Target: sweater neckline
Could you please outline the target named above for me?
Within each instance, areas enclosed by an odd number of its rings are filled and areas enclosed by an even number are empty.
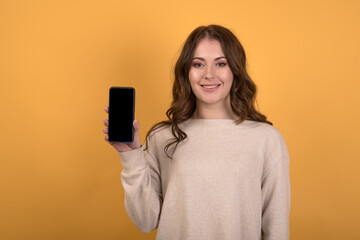
[[[255,126],[257,122],[255,121],[249,120],[245,120],[239,124],[237,125],[234,119],[188,119],[180,124],[186,129],[207,130],[205,131],[218,130],[232,129],[239,128],[247,128]]]

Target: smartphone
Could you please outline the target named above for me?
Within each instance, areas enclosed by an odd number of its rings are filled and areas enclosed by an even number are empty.
[[[109,103],[108,120],[109,118],[108,127],[108,134],[109,138],[108,141],[113,142],[122,142],[126,143],[133,142],[134,134],[134,130],[133,126],[135,106],[135,89],[131,87],[110,87],[109,94]]]

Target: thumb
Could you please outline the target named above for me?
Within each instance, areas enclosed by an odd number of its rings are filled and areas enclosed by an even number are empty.
[[[134,138],[133,142],[129,145],[130,148],[135,149],[139,148],[141,147],[140,138],[139,134],[140,126],[138,119],[136,119],[133,121],[134,133]]]
[[[136,133],[139,132],[140,127],[139,120],[137,119],[135,119],[133,123],[134,129],[134,130]]]

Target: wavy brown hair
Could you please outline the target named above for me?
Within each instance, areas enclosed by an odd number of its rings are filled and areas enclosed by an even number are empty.
[[[166,126],[171,126],[172,133],[174,137],[164,148],[165,154],[171,159],[179,143],[187,137],[186,133],[181,130],[178,125],[192,117],[196,109],[196,98],[191,89],[189,78],[189,73],[194,54],[196,47],[200,40],[207,38],[211,40],[216,40],[220,42],[224,53],[234,77],[232,86],[230,92],[230,100],[232,109],[239,119],[234,121],[239,124],[246,120],[251,120],[266,123],[272,125],[272,123],[266,120],[266,116],[257,111],[255,107],[257,88],[255,84],[250,77],[246,70],[246,55],[243,47],[235,35],[231,31],[224,27],[217,25],[210,25],[206,26],[200,26],[193,30],[186,40],[175,66],[175,77],[173,85],[173,100],[170,107],[166,113],[168,120],[154,124],[148,132],[146,136],[146,146],[144,150],[148,148],[150,134],[157,129]],[[169,146],[176,144],[171,155],[168,154]]]

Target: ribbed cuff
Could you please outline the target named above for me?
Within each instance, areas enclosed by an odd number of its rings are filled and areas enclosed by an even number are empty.
[[[143,149],[143,147],[140,147],[140,148],[124,152],[118,152],[118,153],[121,158],[121,162],[123,166],[125,172],[130,173],[132,173],[140,171],[146,168],[147,164],[144,154]]]

